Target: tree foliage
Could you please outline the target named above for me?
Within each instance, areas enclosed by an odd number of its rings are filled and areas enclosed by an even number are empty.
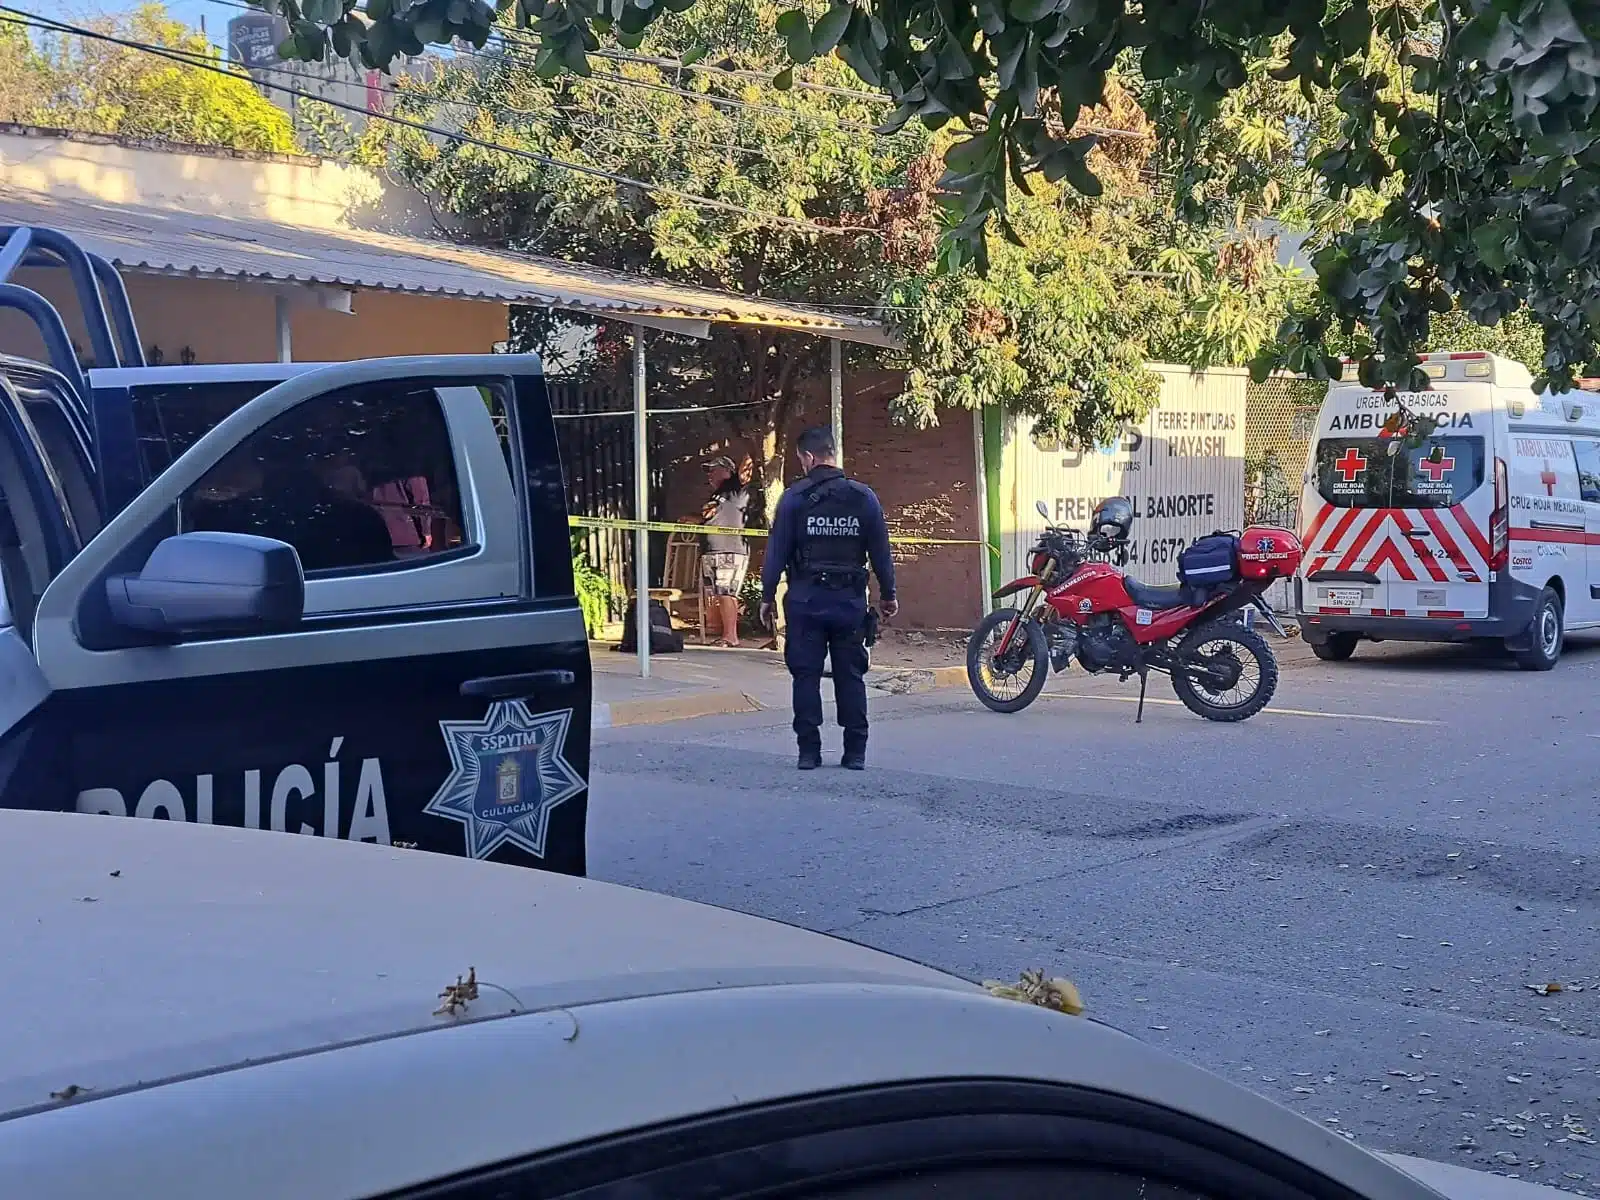
[[[259,94],[249,79],[193,68],[123,46],[84,39],[48,37],[36,45],[19,24],[0,24],[0,120],[133,138],[265,152],[289,152],[295,149],[292,125],[287,115]],[[145,4],[132,11],[92,22],[96,29],[132,41],[166,47],[213,62],[220,61],[204,36],[171,18],[160,4]]]
[[[812,62],[776,91],[769,81],[786,63],[786,48],[773,32],[777,9],[761,0],[701,0],[692,10],[653,26],[633,61],[606,60],[586,76],[542,72],[514,38],[427,76],[398,81],[399,114],[471,136],[478,144],[372,123],[360,148],[333,134],[329,148],[380,159],[437,203],[447,224],[476,241],[751,294],[881,314],[905,342],[906,388],[891,404],[898,418],[921,427],[936,422],[941,408],[997,405],[1032,416],[1041,430],[1070,444],[1100,444],[1149,407],[1158,391],[1143,364],[1152,357],[1196,365],[1245,363],[1270,338],[1289,292],[1269,247],[1225,225],[1198,229],[1168,218],[1150,167],[1153,138],[1133,93],[1114,81],[1093,118],[1131,133],[1096,150],[1091,160],[1108,184],[1108,196],[1092,204],[1069,188],[1044,182],[1014,210],[1024,245],[1001,244],[986,276],[967,261],[940,261],[939,159],[952,138],[914,126],[890,138],[871,130],[883,108],[836,58]],[[721,330],[707,344],[654,338],[651,348],[652,396],[664,403],[717,403],[763,452],[762,477],[769,485],[782,474],[780,436],[806,385],[827,370],[821,342],[777,330]],[[625,325],[600,331],[594,356],[621,380],[629,373]],[[553,317],[529,313],[516,323],[548,354],[562,348]],[[699,50],[705,57],[697,71],[673,67]],[[308,112],[310,127],[325,129],[328,115]],[[708,209],[691,196],[734,207]]]
[[[974,408],[997,402],[1034,417],[1036,434],[1074,446],[1110,442],[1121,424],[1144,416],[1159,390],[1145,363],[1161,361],[1200,367],[1246,364],[1269,341],[1295,292],[1295,278],[1276,263],[1276,244],[1223,214],[1203,226],[1175,221],[1166,210],[1167,194],[1152,154],[1154,140],[1133,93],[1114,78],[1108,82],[1107,103],[1088,114],[1098,123],[1138,135],[1105,141],[1087,161],[1107,186],[1099,200],[1089,201],[1067,186],[1039,181],[1030,195],[1014,200],[1012,221],[1020,241],[999,243],[987,273],[970,264],[905,276],[891,290],[888,307],[911,348],[907,391],[895,403],[902,416],[922,425],[933,420],[942,403]]]
[[[900,195],[919,170],[927,177],[931,134],[915,131],[891,140],[872,134],[875,100],[821,89],[858,86],[842,63],[817,64],[802,85],[777,93],[766,80],[783,63],[783,47],[770,30],[778,10],[763,0],[705,0],[690,13],[653,29],[644,50],[671,61],[699,46],[717,46],[720,71],[685,72],[641,62],[609,62],[588,76],[546,75],[514,42],[482,55],[465,55],[427,77],[398,80],[396,113],[550,162],[372,121],[357,152],[384,164],[433,200],[450,231],[483,243],[779,300],[826,302],[868,316],[904,264],[930,259],[937,231]],[[802,404],[806,385],[827,371],[826,344],[797,333],[765,328],[716,326],[709,342],[650,334],[651,406],[715,405],[757,453],[762,484],[779,485],[783,474],[782,431]],[[625,383],[629,373],[629,327],[602,322],[586,354],[586,368]],[[519,314],[517,331],[547,353],[561,349],[561,316],[535,310]]]
[[[1600,370],[1600,128],[1600,10],[1560,0],[1149,0],[830,0],[782,13],[774,25],[796,63],[834,55],[897,103],[890,128],[914,121],[966,131],[946,155],[951,257],[986,263],[990,226],[1014,239],[1013,200],[1035,173],[1093,196],[1102,189],[1087,160],[1096,135],[1080,128],[1080,115],[1103,99],[1108,75],[1127,64],[1162,85],[1164,142],[1178,171],[1180,208],[1204,208],[1219,164],[1199,153],[1229,99],[1268,66],[1273,79],[1297,85],[1307,101],[1330,96],[1340,118],[1329,145],[1310,161],[1320,186],[1334,202],[1366,188],[1385,201],[1371,217],[1332,234],[1317,251],[1318,303],[1285,327],[1283,363],[1318,374],[1330,337],[1360,334],[1369,383],[1417,383],[1413,349],[1427,340],[1433,316],[1459,307],[1479,323],[1492,324],[1524,305],[1545,333],[1548,376],[1563,387],[1575,366]],[[299,55],[356,54],[374,67],[433,42],[459,37],[482,47],[499,10],[538,39],[541,71],[585,73],[602,36],[634,46],[661,17],[695,6],[687,0],[368,0],[365,21],[353,15],[357,0],[256,0],[293,21],[292,50]]]

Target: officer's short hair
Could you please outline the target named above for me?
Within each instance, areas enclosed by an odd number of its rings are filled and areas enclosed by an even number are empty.
[[[836,448],[831,428],[823,426],[808,428],[797,437],[797,450],[817,458],[835,458]]]

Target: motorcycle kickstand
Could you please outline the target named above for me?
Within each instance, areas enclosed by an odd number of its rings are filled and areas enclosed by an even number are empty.
[[[1147,685],[1148,669],[1142,668],[1138,672],[1141,682],[1136,717],[1136,724],[1141,723]]]

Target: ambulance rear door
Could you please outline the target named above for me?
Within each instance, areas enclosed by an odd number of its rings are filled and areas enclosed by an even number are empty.
[[[1333,388],[1311,456],[1304,499],[1306,559],[1302,600],[1307,611],[1380,617],[1472,618],[1488,616],[1488,528],[1494,500],[1489,436],[1493,427],[1492,390],[1488,383],[1449,383],[1435,390],[1399,394],[1406,413],[1438,423],[1430,436],[1408,435],[1396,419],[1401,409],[1380,393],[1359,388]]]
[[[1360,416],[1337,392],[1354,389],[1334,389],[1319,419],[1320,432],[1311,449],[1301,505],[1303,557],[1301,603],[1305,612],[1335,615],[1385,615],[1389,606],[1386,576],[1369,568],[1370,554],[1365,554],[1386,515],[1391,467],[1375,434],[1355,427],[1346,430],[1344,418]]]
[[[1475,414],[1463,409],[1458,414],[1469,423],[1458,433],[1453,425],[1415,443],[1403,441],[1391,454],[1389,531],[1382,547],[1374,551],[1389,581],[1389,605],[1392,614],[1436,618],[1485,618],[1489,612],[1489,549],[1487,532],[1493,508],[1493,480],[1489,454],[1487,409]]]

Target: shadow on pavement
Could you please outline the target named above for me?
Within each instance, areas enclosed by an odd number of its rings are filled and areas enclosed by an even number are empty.
[[[1379,643],[1362,641],[1353,657],[1345,662],[1321,664],[1331,673],[1386,670],[1399,671],[1429,671],[1446,670],[1479,673],[1507,671],[1521,673],[1512,657],[1498,641],[1439,644],[1395,641]],[[1569,635],[1561,661],[1554,669],[1559,672],[1564,664],[1600,662],[1600,638],[1577,634]]]

